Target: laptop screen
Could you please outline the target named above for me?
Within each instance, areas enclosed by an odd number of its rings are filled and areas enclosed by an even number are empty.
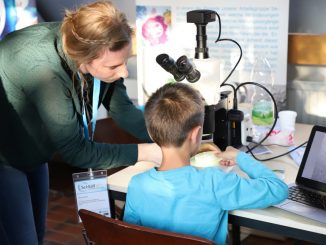
[[[310,136],[300,167],[296,180],[297,184],[301,185],[317,190],[326,192],[326,127],[318,126],[313,126]]]

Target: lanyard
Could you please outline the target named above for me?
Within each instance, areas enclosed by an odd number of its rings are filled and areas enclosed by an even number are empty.
[[[98,109],[99,96],[100,92],[100,80],[94,77],[93,82],[93,89],[92,108],[92,120],[91,118],[92,126],[92,134],[91,141],[93,141],[94,137],[95,130],[96,126],[96,122]],[[86,113],[86,106],[83,98],[82,101],[82,113],[83,119],[84,133],[87,140],[90,140],[88,128]],[[81,84],[81,88],[82,94],[83,96],[83,84]]]

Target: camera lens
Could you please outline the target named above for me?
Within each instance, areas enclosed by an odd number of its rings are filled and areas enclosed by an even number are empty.
[[[156,62],[165,70],[173,75],[175,80],[179,82],[180,81],[185,80],[183,79],[187,76],[185,74],[181,73],[176,65],[174,60],[166,54],[161,54],[156,57]]]
[[[186,74],[186,79],[191,83],[197,82],[200,78],[201,75],[199,71],[195,69],[193,65],[188,59],[185,55],[183,55],[178,59],[176,63],[177,67],[181,73]]]

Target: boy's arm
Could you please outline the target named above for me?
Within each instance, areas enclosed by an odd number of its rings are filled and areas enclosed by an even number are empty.
[[[135,210],[137,210],[137,208],[135,206],[135,201],[142,196],[138,195],[137,194],[137,188],[134,188],[133,179],[132,179],[128,187],[127,195],[126,199],[124,215],[123,220],[124,221],[128,223],[134,224],[141,225],[140,220],[140,218],[138,214]]]
[[[127,222],[128,223],[134,224],[141,225],[140,222],[139,218],[136,212],[135,213],[133,209],[130,204],[131,203],[126,202],[124,214],[123,221]]]
[[[284,200],[288,195],[288,186],[281,180],[270,170],[265,166],[248,155],[240,151],[235,158],[241,170],[245,172],[250,178],[243,178],[234,173],[230,173],[223,176],[221,181],[221,176],[219,176],[220,181],[214,182],[214,186],[216,197],[223,209],[228,210],[259,208],[264,208],[278,203]]]

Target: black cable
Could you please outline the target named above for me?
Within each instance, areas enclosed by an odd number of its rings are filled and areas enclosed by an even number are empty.
[[[296,150],[301,147],[307,143],[307,141],[289,151],[273,157],[264,159],[258,159],[254,154],[252,151],[253,148],[250,149],[247,145],[248,152],[247,150],[246,154],[247,153],[249,152],[253,157],[253,158],[259,161],[267,161],[275,159],[279,157],[281,157],[290,153]]]
[[[226,86],[230,86],[232,88],[233,92],[234,96],[235,94],[236,94],[236,89],[234,85],[225,83],[219,86],[221,87]],[[237,95],[236,97],[235,95],[233,99],[233,105],[236,105],[237,105]],[[233,109],[237,109],[237,107],[235,106],[234,107]]]
[[[277,121],[278,115],[277,105],[274,97],[270,91],[262,85],[258,83],[254,82],[246,82],[237,86],[236,91],[237,92],[240,87],[247,85],[254,85],[259,87],[265,90],[270,96],[274,104],[274,121],[272,126],[270,130],[263,139],[259,141],[260,142],[249,150],[251,151],[260,145],[264,142],[273,130],[275,126]],[[248,150],[246,153],[247,153],[250,151]],[[235,96],[236,98],[236,93]]]
[[[288,145],[284,145],[273,143],[269,143],[271,144],[260,144],[262,146],[267,146],[265,147],[273,146],[284,147],[288,147]],[[257,142],[251,141],[247,141],[250,142],[251,142],[255,144],[259,144]]]
[[[216,40],[215,43],[223,41],[229,41],[234,43],[239,47],[240,53],[238,60],[228,75],[221,84],[222,85],[229,79],[237,67],[240,62],[242,58],[242,49],[239,43],[232,39],[218,39],[220,40]]]
[[[220,40],[221,34],[221,19],[218,13],[215,11],[215,13],[218,19],[219,25],[219,33],[217,38],[215,42],[218,42],[216,41]]]
[[[221,35],[221,19],[218,13],[216,11],[215,13],[218,19],[219,25],[219,29],[218,36],[215,42],[216,43],[222,41],[229,41],[234,43],[239,47],[240,53],[239,58],[237,62],[228,75],[221,84],[221,86],[223,86],[227,80],[228,80],[235,70],[240,62],[242,58],[242,49],[239,43],[232,39],[220,39]]]
[[[226,83],[220,86],[221,87],[226,86],[230,86],[232,88],[234,95],[236,93],[236,89],[234,85],[232,84],[226,84]]]

